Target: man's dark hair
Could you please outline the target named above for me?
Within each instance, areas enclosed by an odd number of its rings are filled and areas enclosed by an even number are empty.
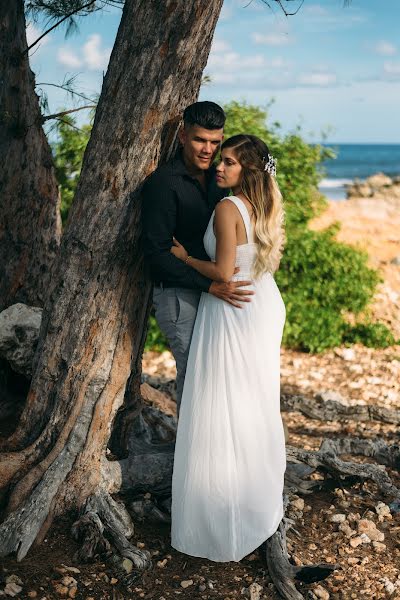
[[[184,110],[183,117],[185,126],[190,125],[197,125],[206,129],[212,130],[217,129],[222,129],[224,126],[226,117],[222,108],[216,103],[209,101],[201,101],[190,105]]]

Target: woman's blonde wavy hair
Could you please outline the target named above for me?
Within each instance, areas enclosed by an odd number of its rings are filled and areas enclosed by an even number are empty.
[[[256,279],[266,272],[274,273],[279,267],[285,241],[284,224],[284,213],[281,193],[274,176],[264,170],[268,157],[269,151],[267,145],[259,138],[253,135],[240,134],[231,137],[222,143],[221,150],[228,148],[232,149],[236,158],[242,167],[241,191],[253,207],[255,218],[255,234],[258,250],[253,265],[253,277]]]

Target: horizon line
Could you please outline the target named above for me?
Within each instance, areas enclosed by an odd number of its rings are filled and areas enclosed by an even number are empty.
[[[354,141],[350,142],[330,141],[321,141],[317,142],[309,142],[310,144],[329,145],[333,145],[337,144],[342,145],[380,145],[389,146],[391,145],[396,146],[400,146],[400,141],[398,142],[360,142]]]

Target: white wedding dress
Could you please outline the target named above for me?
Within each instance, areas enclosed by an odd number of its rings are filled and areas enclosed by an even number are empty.
[[[182,553],[221,562],[239,561],[259,546],[276,531],[283,516],[283,489],[286,460],[284,432],[280,411],[280,347],[286,312],[284,303],[273,276],[266,272],[250,287],[256,291],[250,302],[240,309],[207,293],[202,293],[190,347],[177,430],[172,481],[171,545]],[[251,268],[256,251],[249,213],[244,203],[237,196],[227,198],[237,206],[245,223],[248,243],[237,246],[236,264],[241,270],[232,278],[236,280],[251,280]],[[214,212],[204,236],[204,246],[211,260],[215,260],[216,240],[213,228]]]

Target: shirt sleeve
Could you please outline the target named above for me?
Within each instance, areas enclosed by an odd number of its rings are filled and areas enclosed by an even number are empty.
[[[172,244],[172,240],[176,227],[176,199],[175,194],[169,183],[161,178],[151,176],[144,185],[142,191],[142,240],[145,259],[150,268],[151,275],[153,280],[167,282],[176,286],[208,292],[212,280],[202,275],[173,255],[170,251]]]

